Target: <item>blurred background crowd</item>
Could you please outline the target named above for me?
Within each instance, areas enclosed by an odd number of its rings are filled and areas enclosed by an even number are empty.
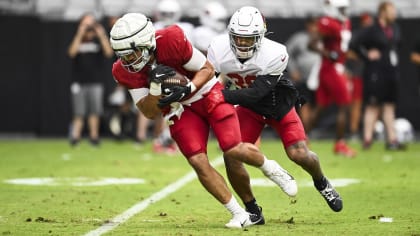
[[[244,5],[258,7],[267,19],[269,38],[287,45],[290,56],[289,76],[306,97],[307,103],[299,112],[311,138],[332,138],[334,134],[336,106],[331,107],[322,116],[314,127],[309,127],[311,108],[317,104],[313,97],[314,82],[309,80],[312,65],[317,63],[317,56],[308,51],[306,36],[311,34],[317,17],[323,14],[323,0],[232,0],[228,1],[176,0],[149,1],[135,0],[1,0],[0,5],[0,26],[3,36],[0,44],[2,75],[0,82],[2,89],[0,104],[3,109],[0,118],[0,135],[5,138],[18,137],[69,137],[71,144],[76,146],[85,131],[92,145],[99,145],[100,137],[129,138],[140,144],[149,138],[154,140],[156,151],[174,151],[161,120],[150,121],[137,112],[124,88],[118,87],[112,77],[111,66],[115,58],[111,52],[107,41],[110,29],[117,18],[127,12],[140,12],[149,16],[157,29],[176,23],[182,27],[195,47],[205,52],[212,37],[224,32],[227,22],[234,11]],[[401,32],[401,39],[397,51],[399,59],[399,78],[396,85],[397,99],[395,106],[397,134],[401,140],[415,140],[415,131],[420,129],[420,30],[420,0],[394,0],[398,16],[397,21]],[[367,24],[371,24],[377,16],[380,0],[351,0],[349,10],[354,33]],[[348,122],[349,138],[363,140],[364,116],[365,106],[359,90],[352,104]],[[356,81],[362,77],[363,63],[354,58],[347,65],[348,77]],[[375,126],[375,138],[384,139],[384,127],[379,118]],[[82,27],[85,21],[94,22],[89,27]],[[88,53],[84,57],[78,57],[78,53]],[[362,86],[358,81],[351,86]],[[271,132],[268,128],[265,135],[269,136]],[[100,53],[93,57],[89,53]],[[85,100],[80,101],[82,92]]]

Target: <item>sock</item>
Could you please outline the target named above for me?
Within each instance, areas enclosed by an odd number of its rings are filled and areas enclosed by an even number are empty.
[[[244,204],[246,208],[246,210],[250,213],[255,214],[259,214],[260,212],[258,204],[257,205],[256,200],[254,197],[252,200],[248,202],[244,202]]]
[[[264,173],[270,170],[271,164],[268,159],[264,156],[264,160],[263,164],[259,167]]]
[[[319,180],[317,180],[313,179],[314,183],[315,186],[317,190],[322,190],[326,188],[327,186],[327,180],[325,176],[324,176]]]
[[[233,215],[244,213],[246,212],[239,204],[233,195],[232,196],[230,200],[227,204],[224,204],[225,208]]]

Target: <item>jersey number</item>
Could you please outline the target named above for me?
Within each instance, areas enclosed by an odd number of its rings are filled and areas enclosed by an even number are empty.
[[[231,74],[227,74],[227,75],[230,79],[235,85],[236,87],[241,88],[246,88],[250,86],[254,81],[256,78],[257,77],[253,75],[249,75],[245,76],[245,78],[238,74],[237,74],[229,73]]]

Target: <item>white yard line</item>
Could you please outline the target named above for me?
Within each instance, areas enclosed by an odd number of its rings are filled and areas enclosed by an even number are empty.
[[[167,186],[158,192],[155,193],[148,198],[142,201],[137,203],[119,215],[116,216],[107,223],[94,230],[91,231],[85,234],[85,236],[98,236],[106,233],[112,230],[132,217],[137,214],[144,210],[150,205],[161,200],[182,187],[196,178],[196,174],[193,170],[183,177],[175,182]],[[219,157],[211,162],[212,166],[217,166],[223,164],[223,158]]]

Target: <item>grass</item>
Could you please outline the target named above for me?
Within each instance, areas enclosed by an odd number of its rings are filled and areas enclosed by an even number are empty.
[[[243,230],[225,229],[224,225],[230,218],[229,213],[205,191],[196,179],[160,201],[154,203],[105,235],[359,235],[420,235],[420,204],[418,200],[420,195],[420,143],[410,144],[408,151],[398,152],[385,152],[383,143],[375,143],[370,151],[360,151],[356,159],[347,159],[332,155],[332,141],[311,141],[311,148],[319,154],[324,173],[331,179],[355,179],[361,182],[337,188],[344,200],[344,208],[342,212],[336,213],[330,210],[325,202],[312,186],[306,184],[311,182],[309,175],[298,166],[288,160],[279,141],[271,140],[263,140],[261,147],[266,155],[277,160],[298,179],[299,192],[295,202],[291,200],[277,188],[273,186],[253,186],[254,193],[263,209],[267,225],[253,227]],[[184,176],[192,170],[181,155],[169,156],[152,154],[150,142],[138,147],[129,141],[118,143],[109,140],[104,141],[100,148],[94,148],[84,142],[76,149],[70,148],[66,140],[42,140],[0,141],[0,235],[82,235],[97,228],[137,203],[149,197]],[[125,178],[140,178],[145,180],[144,184],[93,186],[74,186],[69,178],[75,178],[83,182],[80,177],[98,179],[102,177]],[[36,177],[62,178],[58,185],[15,185],[4,182],[11,179]],[[209,154],[212,160],[220,155],[216,143],[212,140],[209,146]],[[256,168],[247,167],[253,179],[265,178]],[[381,216],[393,218],[393,223],[383,223],[378,220]],[[217,166],[218,171],[225,175],[223,166]]]

